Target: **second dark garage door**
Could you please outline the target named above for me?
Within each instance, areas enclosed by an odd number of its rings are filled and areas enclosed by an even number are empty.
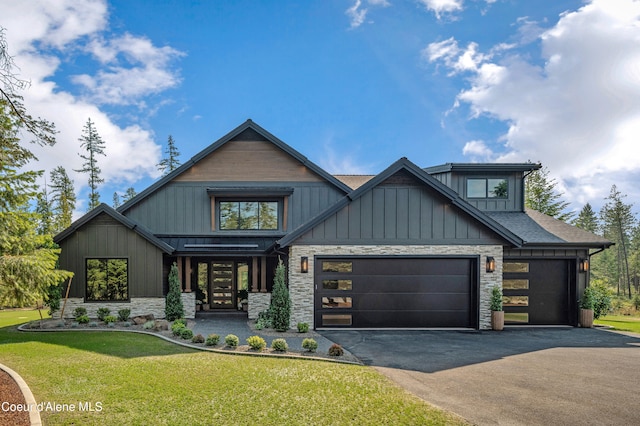
[[[317,258],[315,264],[315,327],[391,328],[477,327],[477,258],[397,257],[381,257],[373,258],[351,257],[347,258]]]

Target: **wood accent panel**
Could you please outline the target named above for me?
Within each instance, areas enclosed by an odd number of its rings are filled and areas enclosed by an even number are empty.
[[[290,197],[286,196],[283,201],[283,211],[282,216],[283,214],[282,221],[282,229],[283,231],[287,231],[287,227],[288,219],[287,221],[288,215],[288,206],[289,198]]]
[[[260,288],[260,292],[267,292],[267,260],[266,256],[262,256],[261,259],[261,269]]]
[[[211,195],[210,197],[211,211],[211,229],[212,231],[216,231],[216,214],[217,214],[215,206],[215,196]]]
[[[259,141],[230,141],[194,165],[174,180],[178,182],[199,181],[301,181],[314,182],[324,180],[319,176],[315,174],[301,163],[269,142]]]

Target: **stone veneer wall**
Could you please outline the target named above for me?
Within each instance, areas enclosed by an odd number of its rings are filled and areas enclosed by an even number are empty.
[[[498,245],[355,245],[300,245],[290,247],[289,260],[289,291],[291,296],[292,306],[291,327],[294,328],[299,321],[314,325],[314,266],[315,256],[346,256],[355,255],[362,256],[439,255],[449,255],[453,256],[468,255],[480,255],[479,272],[479,329],[490,329],[491,313],[489,308],[490,304],[491,289],[495,286],[502,286],[503,247]],[[496,270],[492,273],[487,273],[485,267],[486,256],[493,256],[496,261]],[[309,260],[309,273],[301,273],[299,258],[307,256]]]
[[[268,309],[270,305],[271,297],[271,293],[251,292],[248,295],[248,319],[257,319],[259,313]]]
[[[87,315],[91,318],[96,318],[98,308],[110,308],[111,314],[117,316],[118,310],[127,309],[131,310],[130,316],[133,317],[141,315],[153,314],[155,318],[165,318],[165,297],[161,298],[133,298],[128,302],[95,302],[85,303],[83,298],[68,298],[65,308],[64,316],[67,320],[73,318],[73,313],[76,307],[83,307],[87,309]],[[185,314],[185,318],[195,318],[195,293],[183,293],[181,294]],[[60,312],[53,315],[59,318]],[[61,302],[61,309],[64,302],[64,298]]]

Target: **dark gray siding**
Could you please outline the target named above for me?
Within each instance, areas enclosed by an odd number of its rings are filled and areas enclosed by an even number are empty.
[[[504,258],[578,258],[586,258],[588,255],[588,251],[583,249],[550,248],[548,249],[504,249]]]
[[[445,173],[432,174],[432,176],[455,191],[469,203],[480,210],[485,211],[523,211],[523,198],[524,190],[522,178],[522,173],[518,172],[512,173],[455,173],[447,172]],[[466,193],[466,182],[468,178],[506,178],[508,182],[508,199],[468,199]]]
[[[447,202],[442,196],[424,186],[412,185],[391,186],[382,185],[374,188],[316,226],[297,241],[301,244],[449,244],[503,244],[502,240],[486,227]]]
[[[184,182],[179,183],[173,182],[163,187],[124,213],[128,217],[144,226],[155,234],[168,235],[216,235],[212,228],[212,216],[211,199],[207,192],[207,188],[214,187],[289,187],[294,188],[294,192],[289,198],[287,228],[288,232],[312,218],[345,195],[329,183],[319,182]]]
[[[84,297],[86,281],[85,258],[99,257],[128,258],[129,297],[162,297],[162,251],[136,233],[105,214],[101,214],[60,243],[62,251],[59,259],[61,268],[75,273],[70,291],[69,297]]]

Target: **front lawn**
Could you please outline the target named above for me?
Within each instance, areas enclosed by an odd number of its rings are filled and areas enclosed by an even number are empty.
[[[0,320],[5,326],[0,329],[0,362],[15,370],[26,380],[38,402],[64,404],[67,410],[41,413],[44,424],[155,424],[159,425],[242,424],[463,424],[457,417],[432,407],[396,386],[372,369],[365,367],[316,361],[237,356],[190,350],[151,336],[119,332],[18,332],[0,311]],[[89,402],[95,411],[87,411]],[[24,322],[15,318],[13,323]]]
[[[594,324],[599,325],[605,325],[613,327],[615,330],[635,332],[636,333],[640,333],[640,317],[625,316],[619,315],[608,315],[594,321]]]

